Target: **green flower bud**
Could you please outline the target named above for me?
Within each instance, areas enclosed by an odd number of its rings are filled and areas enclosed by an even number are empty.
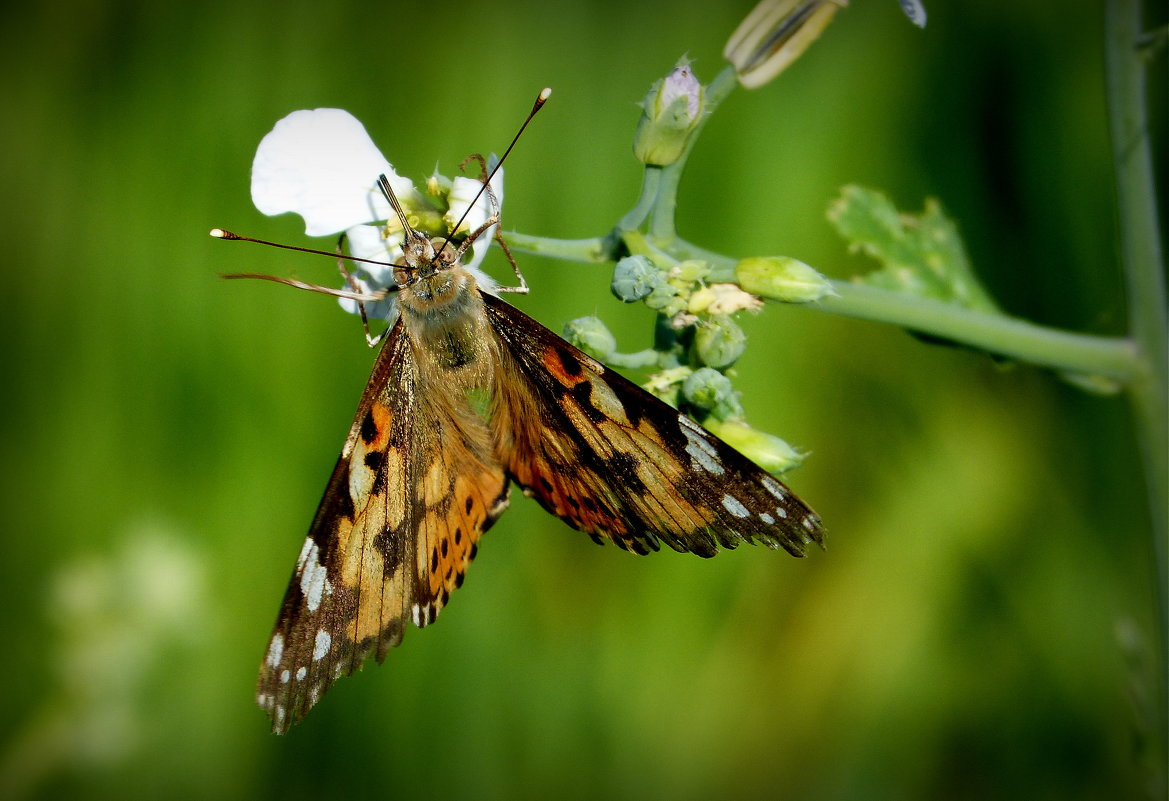
[[[688,259],[680,262],[670,269],[669,278],[672,282],[679,282],[684,285],[689,285],[704,280],[710,273],[710,265],[705,261],[697,259]]]
[[[691,407],[706,412],[712,417],[720,419],[741,416],[742,409],[738,399],[738,393],[734,390],[729,378],[715,369],[704,367],[696,370],[687,378],[682,386],[682,396]]]
[[[827,278],[809,266],[795,259],[787,257],[752,257],[741,260],[736,266],[736,278],[740,287],[749,293],[776,300],[795,303],[812,302],[827,296],[836,294]]]
[[[780,473],[799,466],[805,459],[807,455],[797,451],[783,440],[775,436],[759,431],[740,421],[722,421],[709,417],[704,423],[706,428],[764,469],[772,473]]]
[[[676,408],[679,404],[679,393],[687,378],[694,372],[691,368],[683,366],[664,369],[650,376],[642,386],[653,395]]]
[[[564,327],[563,335],[566,340],[595,358],[604,361],[616,350],[616,339],[601,320],[593,315],[568,321]]]
[[[664,282],[662,272],[654,266],[648,258],[642,255],[624,257],[616,264],[610,290],[622,302],[630,303],[645,299],[658,285]]]
[[[797,58],[818,37],[839,8],[847,5],[847,0],[762,0],[739,25],[726,44],[723,54],[736,70],[740,84],[745,88],[751,89],[764,85],[775,77]]]
[[[701,363],[713,368],[724,369],[730,366],[742,356],[746,346],[746,336],[740,327],[729,316],[716,316],[704,325],[699,325],[694,335],[694,352]]]
[[[651,88],[642,104],[643,111],[635,137],[634,148],[635,155],[643,164],[661,166],[672,164],[682,155],[691,133],[697,126],[703,112],[704,90],[687,63],[682,62],[665,78],[656,82]]]
[[[662,282],[653,287],[650,293],[645,299],[645,303],[650,308],[665,313],[666,307],[679,300],[679,290],[675,287],[668,283]]]

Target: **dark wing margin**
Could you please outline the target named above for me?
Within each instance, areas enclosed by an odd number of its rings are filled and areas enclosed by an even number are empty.
[[[501,450],[511,477],[550,512],[600,542],[607,539],[627,550],[646,554],[664,542],[675,550],[707,556],[745,541],[782,549],[802,557],[810,543],[822,544],[824,533],[820,518],[784,484],[686,416],[587,355],[506,302],[484,294],[485,305],[502,349],[495,426],[502,434]]]
[[[256,700],[271,718],[273,731],[283,733],[311,709],[337,678],[355,672],[371,654],[381,661],[391,647],[400,644],[409,621],[420,627],[433,622],[475,556],[479,537],[507,506],[507,481],[502,468],[466,443],[490,439],[485,427],[474,431],[474,420],[449,406],[449,398],[436,404],[422,397],[410,344],[400,325],[394,326],[379,354],[347,439],[301,550],[260,669]]]

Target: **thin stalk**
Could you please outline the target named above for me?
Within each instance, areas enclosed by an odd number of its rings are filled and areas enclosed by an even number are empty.
[[[1152,551],[1158,596],[1159,643],[1156,673],[1162,760],[1169,740],[1169,711],[1167,707],[1167,652],[1169,648],[1169,475],[1169,331],[1166,319],[1166,289],[1147,122],[1145,68],[1139,45],[1142,33],[1142,17],[1140,0],[1110,0],[1105,3],[1106,71],[1108,112],[1116,185],[1121,263],[1125,279],[1130,333],[1141,365],[1129,388],[1138,442],[1143,461],[1152,521]]]
[[[1069,372],[1104,376],[1127,384],[1133,380],[1137,370],[1132,344],[1126,339],[1079,334],[1042,326],[1002,315],[975,311],[939,301],[843,281],[831,281],[837,296],[824,298],[816,305],[824,311],[858,319],[888,323],[1021,361]]]
[[[662,168],[654,165],[646,165],[644,172],[640,196],[634,207],[622,217],[616,226],[616,230],[620,231],[637,230],[646,219],[654,207],[658,194]]]
[[[512,250],[559,259],[599,264],[611,261],[611,257],[604,237],[597,237],[573,240],[551,238],[532,235],[511,231],[503,234],[505,240]]]

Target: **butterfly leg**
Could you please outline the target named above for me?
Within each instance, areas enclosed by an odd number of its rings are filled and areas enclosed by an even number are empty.
[[[497,228],[495,234],[495,241],[499,244],[511,266],[516,277],[519,282],[519,286],[509,287],[499,287],[497,291],[519,294],[527,294],[529,290],[524,277],[502,235],[501,230]]]
[[[342,233],[338,238],[336,246],[337,262],[339,271],[347,286],[356,293],[362,293],[366,291],[360,284],[354,275],[345,264],[344,247],[346,240],[346,234]],[[386,332],[384,331],[375,336],[371,334],[364,302],[360,300],[356,300],[367,344],[372,348],[380,344],[384,338]]]
[[[484,188],[489,200],[492,212],[487,221],[468,237],[458,251],[460,257],[478,238],[490,228],[500,223],[500,205],[488,181],[488,172],[485,160],[482,155],[477,153],[469,156],[461,162],[459,166],[460,170],[464,169],[469,162],[476,161],[480,167],[480,181],[484,184]],[[497,291],[518,294],[527,294],[529,290],[526,281],[502,235],[501,229],[497,228],[494,235],[495,241],[499,244],[511,266],[516,277],[519,282],[519,286],[511,287],[499,287]]]

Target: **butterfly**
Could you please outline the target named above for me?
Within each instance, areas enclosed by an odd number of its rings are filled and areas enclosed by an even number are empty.
[[[377,182],[399,216],[402,229],[401,258],[392,265],[396,307],[341,452],[298,558],[260,669],[256,698],[279,734],[301,719],[339,677],[353,673],[372,655],[381,662],[411,626],[424,627],[434,622],[464,578],[482,537],[508,507],[513,484],[555,516],[600,544],[607,542],[637,554],[649,554],[662,546],[706,557],[748,541],[799,556],[824,537],[820,519],[782,483],[689,418],[596,360],[502,299],[463,261],[470,246],[499,222],[498,207],[487,176],[482,183],[492,201],[492,214],[456,247],[447,235],[431,237],[411,227],[384,175]]]

